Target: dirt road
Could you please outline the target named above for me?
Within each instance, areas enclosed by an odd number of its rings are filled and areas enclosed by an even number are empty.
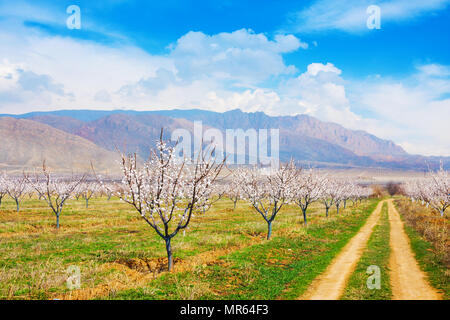
[[[410,246],[409,239],[404,230],[403,224],[392,200],[388,200],[389,219],[391,227],[390,230],[390,242],[391,252],[389,264],[391,285],[393,297],[393,300],[435,300],[441,298],[440,294],[433,288],[429,284],[425,273],[420,269]]]
[[[335,258],[325,271],[314,280],[304,295],[303,295],[298,299],[305,300],[336,300],[340,298],[344,291],[348,279],[353,272],[361,256],[375,225],[376,225],[380,217],[381,209],[385,201],[381,201],[360,230],[350,241]]]

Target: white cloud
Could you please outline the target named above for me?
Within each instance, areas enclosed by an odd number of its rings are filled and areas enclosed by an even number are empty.
[[[266,110],[270,108],[276,98],[274,93],[259,87],[260,83],[279,76],[292,74],[296,72],[295,66],[285,64],[282,54],[308,47],[293,35],[276,35],[272,41],[263,34],[256,34],[252,30],[242,29],[229,33],[221,33],[214,35],[207,35],[201,32],[190,32],[183,36],[170,46],[170,52],[166,58],[173,62],[175,72],[159,69],[154,76],[143,78],[134,83],[126,85],[116,92],[117,100],[132,102],[133,106],[148,106],[150,100],[152,106],[169,107],[199,107],[224,111],[228,108],[238,107],[247,111],[262,109],[266,103]]]
[[[417,72],[406,78],[399,80],[386,79],[380,76],[374,77],[362,82],[345,81],[341,76],[341,71],[332,64],[313,63],[308,66],[307,71],[295,78],[290,79],[282,83],[276,91],[280,99],[275,108],[268,108],[269,111],[275,110],[276,114],[286,114],[290,115],[300,113],[308,114],[323,120],[338,123],[348,128],[363,130],[385,139],[392,140],[398,143],[411,153],[429,155],[445,155],[450,156],[450,127],[448,122],[450,118],[450,79],[449,66],[438,65],[434,64],[418,66]]]
[[[331,63],[327,63],[326,65],[319,63],[312,63],[308,65],[307,70],[307,71],[310,75],[315,76],[320,72],[331,72],[335,73],[339,75],[341,74],[341,70],[337,68]]]
[[[280,85],[279,90],[283,98],[288,98],[284,104],[284,108],[279,108],[279,112],[286,114],[298,114],[303,113],[311,115],[327,121],[342,123],[345,118],[348,123],[349,117],[356,120],[357,116],[350,111],[350,105],[345,91],[344,82],[340,76],[341,70],[337,68],[331,63],[324,64],[320,63],[312,63],[307,67],[307,71],[295,78],[288,79]]]
[[[111,100],[111,95],[105,90],[99,90],[94,96],[94,100],[100,102],[105,103],[109,103],[113,100]]]
[[[216,92],[210,92],[207,99],[211,100],[212,104],[224,111],[238,108],[246,112],[254,112],[261,111],[270,114],[280,114],[276,111],[279,107],[281,100],[279,96],[275,91],[268,89],[259,89],[252,90],[246,90],[240,93],[236,92],[232,93],[227,93],[222,97],[218,96]]]
[[[23,65],[13,64],[8,61],[5,58],[0,64],[0,98],[3,104],[23,104],[32,102],[35,103],[38,101],[49,103],[53,100],[59,100],[64,97],[68,99],[73,99],[73,94],[65,91],[63,84],[55,82],[52,77],[46,74],[38,74],[32,71],[24,69]]]
[[[382,123],[386,123],[392,128],[397,128],[395,133],[392,129],[372,128],[372,132],[383,138],[390,137],[402,145],[409,152],[430,155],[445,155],[450,156],[450,127],[448,123],[450,116],[450,99],[448,95],[450,91],[450,75],[442,70],[447,70],[449,66],[426,65],[418,67],[418,72],[408,78],[398,81],[380,78],[363,83],[357,90],[356,98],[353,103],[368,111]]]
[[[37,108],[48,110],[60,107],[72,108],[89,107],[100,107],[111,108],[123,106],[106,101],[109,99],[99,99],[98,92],[102,91],[105,98],[105,93],[111,94],[127,84],[134,84],[145,78],[156,75],[157,69],[175,70],[172,61],[163,56],[153,56],[138,48],[133,46],[110,47],[89,41],[84,41],[61,37],[43,35],[19,26],[14,33],[0,30],[0,57],[7,59],[8,63],[0,63],[3,68],[12,68],[6,64],[18,66],[28,74],[36,74],[44,77],[34,79],[43,81],[40,89],[45,89],[45,82],[51,81],[54,85],[61,84],[65,91],[73,94],[55,97],[45,94],[44,90],[38,91],[46,96],[41,102],[37,93],[30,101],[26,92],[17,91],[16,94],[21,97],[20,101],[4,101],[0,107],[0,112],[7,112],[20,113],[32,111]],[[0,85],[6,80],[2,79]]]
[[[365,10],[371,5],[378,5],[381,10],[381,26],[383,29],[383,24],[393,21],[401,21],[410,20],[427,13],[443,9],[449,4],[449,0],[379,0],[375,1],[371,0],[345,0],[341,1],[327,0],[318,0],[308,7],[292,15],[287,27],[287,30],[291,32],[310,32],[326,30],[341,30],[351,32],[368,30],[366,26],[366,21],[369,16]]]
[[[428,65],[423,65],[418,67],[418,71],[419,69],[424,75],[428,76],[432,76],[443,77],[450,76],[450,67],[437,64],[426,64]]]
[[[252,30],[242,29],[229,33],[221,33],[214,35],[207,35],[201,32],[190,32],[178,39],[176,43],[171,46],[172,50],[169,56],[173,59],[180,77],[185,80],[205,78],[221,79],[227,81],[237,81],[251,86],[267,79],[268,77],[294,73],[297,69],[293,66],[286,66],[281,55],[302,48],[307,48],[307,45],[292,35],[276,35],[272,41],[263,34],[256,34]]]

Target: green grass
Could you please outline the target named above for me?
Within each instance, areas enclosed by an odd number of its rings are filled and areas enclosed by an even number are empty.
[[[279,214],[273,225],[273,240],[266,241],[267,224],[242,200],[234,211],[230,200],[220,200],[206,214],[196,216],[185,235],[181,233],[175,237],[172,244],[176,261],[188,261],[203,254],[208,255],[223,249],[239,247],[220,259],[212,255],[213,259],[188,271],[160,275],[137,289],[131,282],[129,287],[134,289],[110,293],[110,298],[195,299],[246,298],[292,298],[297,296],[328,264],[334,256],[357,231],[379,200],[370,200],[355,208],[349,207],[337,216],[334,211],[329,219],[325,218],[324,210],[318,202],[309,209],[310,226],[305,230],[299,208],[286,205]],[[21,204],[21,212],[15,213],[15,203],[8,199],[0,206],[0,299],[49,299],[69,291],[66,286],[67,268],[73,265],[80,267],[82,289],[91,288],[120,280],[127,288],[128,280],[123,270],[103,267],[109,263],[138,258],[154,260],[166,257],[164,243],[130,206],[116,199],[95,198],[90,201],[89,208],[85,208],[85,201],[69,201],[62,212],[60,231],[55,231],[55,217],[43,201],[27,198]]]
[[[273,239],[234,252],[222,257],[211,264],[199,266],[192,272],[184,272],[173,274],[165,274],[142,288],[120,291],[103,298],[120,299],[267,299],[293,299],[299,297],[315,277],[324,271],[333,258],[358,231],[375,208],[379,200],[371,200],[356,208],[349,208],[338,216],[334,215],[321,223],[312,224],[307,228],[298,226],[295,231],[287,233],[275,233]]]
[[[362,255],[353,273],[350,277],[343,295],[340,299],[347,300],[390,300],[392,296],[392,292],[390,286],[389,271],[388,264],[389,266],[390,246],[389,242],[390,238],[390,226],[388,216],[388,210],[387,203],[383,203],[380,219],[368,241],[367,246]],[[380,288],[369,289],[367,285],[367,279],[372,274],[367,273],[368,267],[373,265],[379,267],[380,273]]]
[[[9,199],[4,200],[0,208],[0,299],[50,299],[57,295],[68,292],[65,281],[67,277],[66,269],[73,265],[80,267],[82,289],[110,283],[118,279],[128,286],[123,270],[106,269],[102,268],[109,263],[138,258],[154,260],[164,258],[166,254],[163,242],[155,233],[130,206],[116,199],[108,200],[104,198],[92,199],[86,210],[84,201],[69,201],[63,210],[60,230],[55,230],[55,217],[43,201],[25,198],[21,204],[21,212],[15,212],[15,203]],[[273,224],[273,238],[281,237],[273,242],[265,241],[267,225],[249,205],[240,200],[235,211],[230,200],[220,200],[204,215],[199,215],[195,217],[185,235],[181,233],[175,237],[172,244],[175,258],[187,261],[200,255],[212,253],[229,248],[242,248],[236,256],[249,250],[245,255],[251,255],[253,249],[244,249],[256,241],[263,244],[260,250],[271,250],[284,239],[294,239],[292,245],[300,241],[307,241],[299,209],[292,206],[285,206]],[[146,292],[159,291],[159,287],[170,288],[170,279],[175,280],[175,296],[179,297],[192,295],[199,296],[195,282],[190,283],[183,280],[191,277],[204,266],[200,265],[196,270],[172,275],[163,275],[151,282]],[[331,228],[341,219],[348,219],[352,209],[347,209],[340,217],[324,218],[324,210],[320,204],[314,204],[308,212],[311,222],[310,235],[314,235],[315,226],[326,224]],[[364,218],[365,207],[373,202],[367,202],[355,210],[358,217]],[[251,258],[234,267],[245,268],[245,263],[256,263]],[[296,246],[289,250],[289,243],[282,244],[287,252],[296,251]],[[215,263],[221,264],[223,260],[214,259]],[[306,248],[310,244],[304,243],[300,248]],[[154,295],[165,300],[165,295]],[[206,285],[214,288],[214,282]],[[206,267],[214,269],[214,264]],[[334,232],[330,229],[321,232]],[[298,258],[303,257],[300,252]],[[289,264],[295,263],[289,260]]]

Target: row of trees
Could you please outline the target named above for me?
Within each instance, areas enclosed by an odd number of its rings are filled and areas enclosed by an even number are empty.
[[[449,172],[444,170],[442,166],[439,170],[435,172],[430,171],[425,178],[406,182],[403,187],[404,191],[411,199],[414,202],[418,200],[425,206],[430,207],[439,212],[441,216],[444,216],[446,210],[450,205],[450,176]]]
[[[271,235],[273,222],[283,206],[289,203],[297,204],[301,208],[306,226],[306,211],[312,202],[323,200],[326,204],[326,215],[332,204],[336,205],[338,213],[341,204],[351,199],[356,203],[371,194],[370,189],[362,187],[348,181],[339,181],[325,176],[312,169],[306,170],[296,167],[292,161],[271,171],[263,170],[256,167],[251,168],[243,167],[234,170],[231,177],[219,177],[226,160],[216,161],[214,148],[208,147],[199,153],[194,162],[187,159],[181,161],[174,156],[175,148],[163,141],[162,133],[155,150],[151,154],[148,160],[140,167],[136,155],[122,155],[121,165],[123,176],[120,186],[116,186],[114,190],[121,199],[133,206],[143,219],[165,241],[168,258],[168,269],[172,270],[173,260],[171,241],[181,230],[185,230],[195,215],[205,213],[215,201],[226,195],[234,202],[234,208],[239,199],[247,201],[266,222],[268,226],[267,240]],[[111,185],[102,184],[104,189],[109,189]]]
[[[39,199],[44,200],[50,195],[59,195],[63,196],[69,194],[67,198],[84,199],[87,209],[90,199],[96,196],[108,196],[109,200],[113,194],[108,193],[108,190],[102,189],[100,184],[94,179],[86,179],[87,175],[79,176],[63,176],[51,175],[44,162],[42,170],[39,175],[30,176],[28,173],[20,176],[0,174],[0,207],[4,198],[8,195],[16,204],[16,211],[19,212],[21,203],[24,198],[31,198],[37,195]]]
[[[348,180],[340,180],[324,175],[313,169],[304,170],[295,166],[293,161],[268,174],[257,168],[240,168],[234,172],[232,196],[235,199],[239,197],[249,202],[268,224],[268,229],[267,240],[271,237],[272,224],[281,208],[286,204],[293,204],[299,206],[305,226],[307,225],[307,210],[313,202],[321,202],[325,207],[325,213],[328,218],[330,208],[335,205],[338,213],[341,206],[346,207],[347,201],[350,200],[355,204],[359,201],[370,196],[372,192],[370,188],[364,187]]]
[[[292,161],[268,172],[259,168],[238,168],[229,176],[221,175],[225,160],[216,161],[214,147],[208,147],[198,154],[194,161],[187,159],[181,161],[174,156],[175,148],[163,141],[162,135],[148,160],[141,164],[135,154],[131,155],[122,154],[121,162],[122,180],[114,182],[95,175],[96,179],[89,181],[87,175],[63,177],[51,174],[44,163],[40,172],[13,178],[4,176],[0,177],[0,196],[8,195],[16,201],[18,211],[21,198],[28,194],[35,194],[51,208],[56,217],[56,227],[59,228],[60,217],[67,200],[74,198],[84,198],[88,207],[90,198],[96,195],[116,196],[133,207],[145,221],[165,243],[168,259],[168,270],[173,268],[172,240],[181,230],[185,231],[196,214],[203,214],[219,199],[226,196],[234,202],[234,208],[239,200],[247,201],[266,222],[268,226],[267,240],[271,237],[273,223],[283,206],[289,204],[298,205],[306,226],[308,209],[313,202],[320,202],[324,204],[327,217],[332,206],[336,206],[338,214],[341,206],[345,207],[348,199],[356,203],[371,195],[371,189],[346,180],[340,180],[321,174],[316,170],[298,168]]]

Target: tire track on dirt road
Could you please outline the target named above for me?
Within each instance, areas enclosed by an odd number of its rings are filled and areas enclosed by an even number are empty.
[[[305,293],[298,299],[303,300],[336,300],[341,297],[345,289],[346,284],[350,276],[353,272],[357,264],[360,259],[375,226],[378,222],[381,215],[381,210],[385,200],[379,202],[376,208],[359,231],[349,242],[333,260],[326,270],[315,279],[313,281]]]
[[[390,242],[391,252],[389,264],[392,293],[392,300],[437,300],[441,299],[441,295],[429,284],[426,274],[420,269],[410,245],[409,239],[404,230],[403,222],[401,221],[400,216],[393,203],[393,198],[388,201],[389,218],[390,224]]]

